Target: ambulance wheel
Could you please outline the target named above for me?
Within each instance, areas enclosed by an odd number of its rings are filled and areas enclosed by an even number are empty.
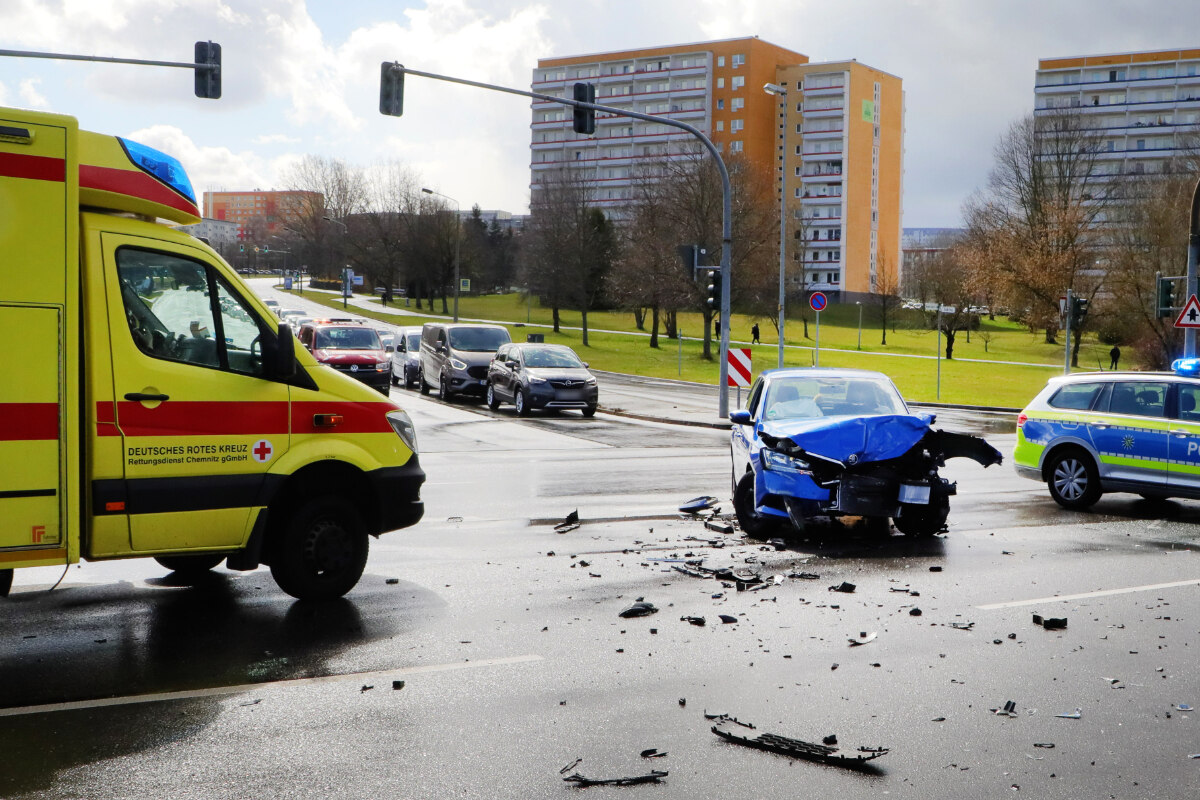
[[[430,387],[425,380],[423,369],[418,374],[417,381],[420,394],[428,396],[430,392]]]
[[[366,564],[369,546],[366,530],[358,511],[346,501],[334,496],[319,496],[301,505],[286,522],[275,545],[270,566],[272,575],[279,587],[292,596],[304,600],[328,600],[343,596],[355,586],[362,574]]]
[[[949,511],[949,497],[945,495],[936,495],[928,505],[904,504],[898,516],[893,518],[893,522],[897,530],[906,535],[916,537],[922,537],[931,536],[941,531],[946,521]]]
[[[1085,510],[1099,499],[1101,492],[1098,472],[1090,457],[1078,449],[1065,449],[1054,454],[1047,465],[1044,473],[1051,496],[1061,507],[1072,510]]]
[[[201,554],[197,555],[163,556],[155,557],[155,561],[165,568],[182,576],[192,576],[205,574],[225,560],[226,556],[222,554]]]
[[[743,532],[753,538],[765,538],[771,527],[771,522],[763,515],[756,511],[755,504],[754,477],[753,472],[747,472],[737,483],[733,495],[733,504],[736,517]]]

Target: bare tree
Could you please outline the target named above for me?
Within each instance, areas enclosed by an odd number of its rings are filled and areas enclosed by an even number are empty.
[[[887,346],[886,335],[890,319],[894,322],[895,313],[901,302],[897,271],[884,255],[880,255],[877,260],[877,270],[876,291],[872,298],[877,309],[881,328],[881,345]]]
[[[345,218],[362,210],[365,204],[367,192],[363,171],[339,159],[308,155],[284,172],[283,182],[287,190],[306,193],[298,196],[284,223],[289,235],[299,244],[297,256],[310,266],[310,273],[323,277],[333,277],[340,270],[345,241],[345,228],[328,221],[335,220],[345,225]]]

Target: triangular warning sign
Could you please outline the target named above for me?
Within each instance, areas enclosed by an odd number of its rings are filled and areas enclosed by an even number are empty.
[[[1193,294],[1189,298],[1174,323],[1174,327],[1179,328],[1193,328],[1200,329],[1200,300],[1197,299],[1197,295]]]

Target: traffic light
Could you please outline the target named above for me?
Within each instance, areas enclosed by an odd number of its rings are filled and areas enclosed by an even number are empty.
[[[720,270],[711,270],[709,273],[709,282],[707,286],[707,306],[714,311],[719,312],[721,308],[722,290],[722,278]]]
[[[194,89],[196,97],[208,99],[219,99],[221,95],[221,48],[219,44],[209,41],[195,43],[194,73],[195,85]],[[199,65],[207,65],[205,68]]]
[[[1169,317],[1174,313],[1175,300],[1174,302],[1174,284],[1171,278],[1159,276],[1157,279],[1157,286],[1156,290],[1157,304],[1156,314],[1158,318]]]
[[[588,108],[573,107],[573,128],[576,133],[591,135],[595,133],[595,110]],[[578,102],[595,103],[596,93],[594,84],[583,82],[575,82],[573,99]]]
[[[1079,329],[1087,313],[1089,302],[1088,298],[1073,297],[1070,312],[1070,321],[1072,328]]]
[[[403,109],[404,67],[397,62],[383,62],[381,66],[380,97],[379,109],[381,114],[395,116],[402,116]]]

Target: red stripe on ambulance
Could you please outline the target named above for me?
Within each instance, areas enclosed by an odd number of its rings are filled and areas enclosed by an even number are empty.
[[[0,441],[58,440],[59,436],[59,407],[57,403],[0,403]]]
[[[0,153],[0,177],[20,178],[58,182],[64,182],[66,174],[66,159],[24,154]]]

